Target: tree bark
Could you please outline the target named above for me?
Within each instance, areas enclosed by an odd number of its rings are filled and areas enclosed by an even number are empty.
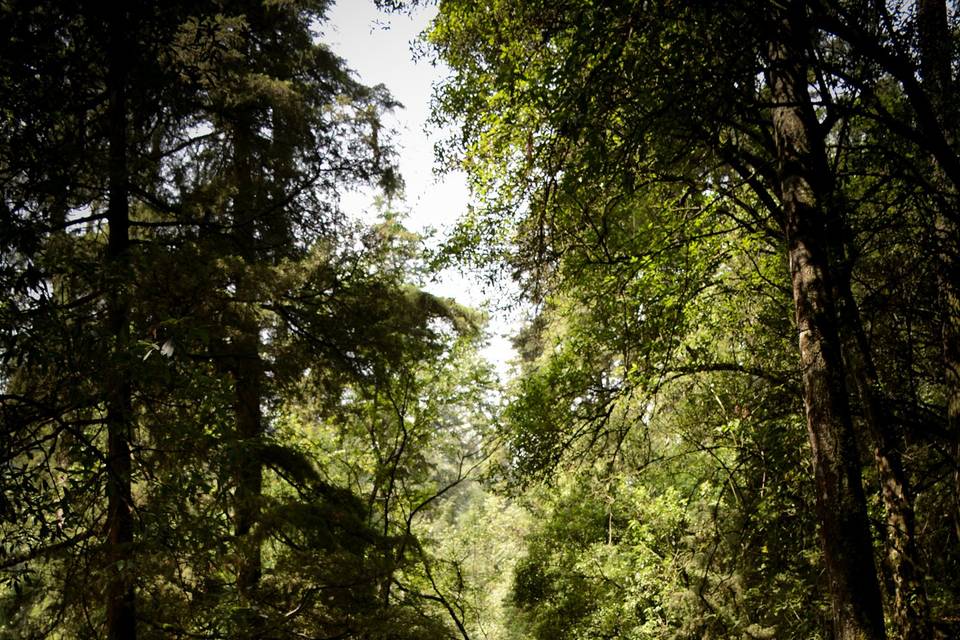
[[[132,387],[128,373],[129,343],[129,180],[127,150],[127,70],[126,21],[122,9],[109,13],[108,69],[107,74],[109,144],[108,206],[107,215],[109,227],[105,269],[107,284],[107,322],[113,345],[105,382],[106,423],[108,444],[107,461],[107,494],[108,498],[107,529],[108,582],[106,590],[106,614],[107,636],[109,640],[130,640],[136,637],[136,601],[131,567],[133,535],[131,476],[132,466],[130,443],[132,435]]]
[[[916,537],[914,498],[901,455],[902,438],[898,435],[894,418],[883,406],[878,378],[868,342],[846,273],[840,279],[838,296],[840,303],[839,320],[845,337],[843,349],[846,368],[856,387],[865,420],[874,444],[874,454],[885,512],[886,525],[885,530],[887,563],[893,583],[893,619],[898,637],[904,640],[927,640],[931,635],[928,601],[923,583],[924,572]]]
[[[259,354],[259,339],[248,331],[246,335],[236,341],[235,362],[234,368],[236,429],[240,447],[236,483],[236,512],[235,533],[242,546],[237,580],[238,590],[242,598],[250,599],[258,586],[262,572],[261,552],[259,541],[250,539],[253,528],[259,518],[260,510],[259,502],[262,491],[262,466],[255,451],[262,434],[261,401],[261,364]]]
[[[259,540],[251,534],[260,516],[260,500],[263,478],[262,465],[256,449],[263,433],[261,409],[263,364],[260,355],[260,327],[254,307],[257,297],[255,284],[246,269],[257,261],[257,235],[256,231],[257,201],[252,158],[252,124],[241,114],[235,124],[234,141],[236,193],[234,204],[233,234],[242,262],[235,277],[237,317],[237,337],[233,340],[232,367],[234,382],[234,405],[238,451],[235,498],[235,533],[240,547],[237,586],[240,597],[249,604],[254,597],[262,575],[262,558]],[[250,629],[254,630],[252,637],[256,637],[257,620],[250,620]]]
[[[821,544],[829,585],[836,639],[841,640],[879,640],[885,637],[883,615],[856,444],[846,389],[828,249],[826,204],[829,194],[829,169],[808,90],[805,54],[809,44],[803,2],[791,2],[779,17],[769,49],[770,67],[767,75],[773,99],[772,117],[797,327],[807,423],[814,471]]]

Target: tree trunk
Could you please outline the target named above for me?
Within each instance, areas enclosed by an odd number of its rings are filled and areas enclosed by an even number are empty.
[[[262,559],[259,539],[251,534],[260,516],[260,498],[262,491],[262,465],[257,447],[263,433],[261,412],[263,364],[260,355],[260,325],[256,315],[256,283],[252,282],[248,268],[257,262],[257,235],[256,231],[257,201],[252,158],[252,124],[242,114],[235,124],[234,141],[236,193],[233,216],[233,236],[242,262],[235,277],[238,336],[234,339],[232,353],[234,384],[234,404],[238,453],[235,483],[235,534],[239,545],[238,592],[247,607],[251,604],[262,575]],[[257,637],[258,618],[254,617],[247,621],[243,637]]]
[[[923,583],[924,573],[916,537],[914,501],[909,481],[903,466],[901,444],[893,418],[882,404],[876,370],[857,307],[849,286],[849,280],[844,273],[839,284],[839,319],[844,335],[844,360],[847,370],[854,382],[874,445],[874,454],[885,512],[886,526],[885,530],[887,561],[893,583],[893,617],[898,637],[904,640],[927,640],[931,635],[928,601]]]
[[[807,86],[807,67],[804,58],[808,43],[802,2],[792,2],[780,18],[770,49],[769,83],[773,99],[772,120],[778,156],[778,169],[795,309],[808,431],[813,462],[821,543],[829,584],[836,638],[840,640],[878,640],[885,637],[882,606],[860,473],[860,467],[847,394],[828,253],[826,199],[829,192],[829,172]]]
[[[128,373],[129,337],[129,182],[127,152],[127,70],[126,23],[122,9],[109,13],[108,75],[107,79],[109,143],[108,209],[107,214],[109,230],[105,269],[107,285],[107,321],[113,344],[105,381],[105,396],[108,449],[107,456],[107,494],[108,498],[107,529],[108,583],[106,590],[106,613],[107,637],[111,640],[130,640],[136,637],[136,605],[131,566],[133,536],[130,441],[132,434],[132,389]]]
[[[261,554],[259,541],[248,539],[260,513],[259,501],[262,490],[262,468],[256,446],[262,434],[261,404],[261,364],[259,356],[259,339],[249,333],[236,341],[234,376],[235,380],[235,407],[237,435],[240,447],[236,481],[236,510],[235,533],[242,546],[237,580],[238,590],[242,598],[251,599],[261,578]]]

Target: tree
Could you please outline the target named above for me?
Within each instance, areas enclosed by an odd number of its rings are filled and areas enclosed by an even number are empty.
[[[896,247],[916,241],[910,206],[888,199],[879,209],[878,189],[913,173],[914,185],[925,184],[925,169],[900,147],[858,144],[876,122],[895,125],[899,145],[919,143],[949,165],[953,161],[939,130],[929,124],[930,107],[915,89],[916,65],[900,31],[910,20],[859,4],[797,3],[773,7],[742,3],[718,10],[659,3],[643,7],[630,3],[600,6],[576,2],[551,7],[506,2],[475,9],[447,2],[430,37],[437,51],[457,72],[441,91],[439,119],[463,123],[461,136],[446,150],[470,169],[484,209],[463,227],[463,244],[515,242],[506,255],[537,295],[538,289],[575,290],[589,267],[605,268],[615,282],[622,265],[641,259],[671,275],[676,283],[693,283],[687,301],[709,290],[712,273],[698,262],[648,259],[672,256],[674,246],[697,247],[704,240],[695,233],[665,233],[639,254],[619,254],[607,243],[617,211],[645,211],[659,200],[664,212],[651,224],[668,231],[702,218],[711,208],[698,204],[710,199],[729,224],[716,230],[732,239],[745,232],[761,234],[789,261],[814,476],[818,485],[821,536],[838,637],[881,637],[885,635],[857,447],[874,446],[886,510],[896,620],[907,638],[922,636],[926,627],[921,563],[914,545],[912,494],[901,456],[912,401],[896,401],[873,370],[877,354],[902,347],[924,360],[927,352],[888,334],[892,342],[870,341],[859,310],[870,298],[855,286],[894,252],[856,244],[878,225],[888,225]],[[898,160],[893,173],[865,192],[878,166],[867,163],[879,147]],[[572,388],[603,408],[603,380],[565,376]],[[651,374],[670,370],[675,342],[662,340],[647,365]],[[532,450],[569,451],[578,434],[566,441],[533,442]],[[616,372],[622,360],[594,364]],[[609,345],[624,339],[623,330],[608,335]],[[673,203],[694,204],[689,217]],[[520,212],[515,225],[505,225],[513,211]],[[558,416],[548,401],[543,415]],[[594,441],[597,431],[580,430]]]
[[[146,143],[163,144],[162,137],[147,138],[148,128],[175,112],[152,91],[158,78],[165,75],[155,61],[183,8],[172,6],[164,14],[150,14],[137,7],[106,13],[98,6],[79,5],[67,7],[13,4],[4,8],[12,38],[4,54],[12,91],[27,90],[6,105],[4,176],[6,228],[15,230],[4,250],[15,269],[25,267],[31,278],[13,285],[17,302],[6,309],[25,322],[6,334],[6,365],[15,364],[3,397],[12,418],[7,425],[17,442],[8,460],[14,476],[28,479],[31,465],[16,469],[23,456],[51,442],[41,465],[31,470],[47,472],[57,486],[67,477],[51,471],[64,468],[69,461],[53,457],[54,445],[64,438],[75,437],[103,467],[82,481],[103,485],[107,500],[106,514],[93,516],[104,521],[105,555],[97,571],[105,573],[105,632],[108,637],[133,637],[136,617],[131,566],[133,540],[132,457],[134,373],[130,319],[131,296],[136,283],[137,258],[131,247],[131,197],[138,189],[146,192],[162,158],[150,157]],[[102,370],[66,371],[45,368],[66,354],[44,355],[37,351],[50,334],[33,332],[57,328],[61,317],[77,324],[60,330],[85,332],[105,345],[86,344],[82,357],[103,364]],[[51,513],[40,507],[40,544],[26,551],[27,558],[71,547],[87,538],[94,529],[48,546],[46,538],[64,536],[64,515],[55,531],[46,526]],[[51,257],[60,252],[61,260],[84,244],[89,275],[78,277]],[[106,223],[105,236],[99,242],[93,233],[82,239],[70,232],[102,220]],[[78,382],[77,373],[93,382]]]
[[[122,637],[194,633],[248,635],[275,628],[321,634],[372,631],[380,611],[376,594],[396,542],[370,528],[366,506],[349,490],[322,480],[309,457],[271,436],[274,409],[312,375],[330,383],[324,402],[338,407],[344,387],[377,371],[388,377],[410,357],[426,365],[447,338],[433,327],[464,315],[406,283],[408,255],[401,258],[349,229],[335,209],[336,193],[347,184],[374,182],[391,189],[397,185],[377,115],[392,104],[383,88],[364,88],[311,33],[326,4],[254,4],[230,7],[164,5],[104,14],[100,7],[5,6],[11,38],[3,50],[5,95],[3,136],[4,242],[4,354],[4,490],[16,492],[4,504],[5,618],[23,635],[61,632]],[[332,603],[318,598],[318,588],[338,594]]]
[[[825,148],[816,131],[819,126],[807,88],[808,68],[804,58],[809,38],[805,6],[794,2],[781,18],[781,24],[770,45],[769,83],[771,88],[773,133],[777,148],[777,164],[784,229],[787,242],[795,308],[808,430],[814,463],[820,529],[833,603],[833,614],[838,638],[884,638],[883,618],[852,421],[845,383],[836,305],[832,281],[838,277],[833,272],[828,234],[833,229],[825,205],[832,192]]]

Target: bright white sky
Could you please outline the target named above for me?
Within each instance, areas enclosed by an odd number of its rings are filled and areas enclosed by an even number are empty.
[[[434,173],[433,143],[437,139],[427,131],[432,85],[449,71],[445,67],[434,67],[424,60],[414,63],[411,44],[428,25],[437,10],[432,6],[419,8],[413,16],[383,13],[376,8],[373,0],[339,0],[329,14],[329,20],[323,26],[324,40],[358,75],[361,81],[369,85],[384,84],[395,99],[404,105],[386,123],[396,129],[399,152],[399,167],[405,183],[404,203],[394,203],[394,208],[406,212],[405,225],[415,232],[433,228],[443,235],[465,211],[469,196],[464,174],[450,173],[438,177]],[[508,371],[507,362],[514,356],[508,339],[517,323],[503,312],[491,309],[491,343],[484,353],[497,367],[502,377]],[[466,274],[447,273],[427,288],[434,294],[455,298],[458,302],[481,308],[486,301],[481,286]],[[340,203],[346,213],[367,220],[375,220],[376,212],[372,205],[375,192],[345,193]]]
[[[425,132],[429,112],[432,83],[441,77],[446,70],[431,66],[426,60],[415,64],[412,59],[411,43],[428,25],[436,11],[435,7],[423,7],[413,16],[388,14],[377,10],[372,0],[338,0],[325,26],[325,40],[337,54],[343,57],[364,83],[370,85],[383,84],[403,106],[387,122],[398,129],[400,148],[400,167],[406,186],[407,225],[415,230],[452,224],[464,210],[468,194],[463,175],[453,174],[438,180],[433,174],[433,140]],[[373,194],[355,194],[342,202],[359,212],[369,208]]]

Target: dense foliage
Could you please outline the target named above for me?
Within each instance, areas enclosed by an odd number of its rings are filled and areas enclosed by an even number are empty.
[[[2,184],[2,470],[0,628],[1,637],[439,637],[449,627],[445,593],[431,576],[431,555],[420,541],[425,522],[484,456],[490,375],[473,353],[481,333],[479,315],[422,291],[421,243],[387,210],[379,224],[364,227],[338,213],[337,194],[354,185],[380,186],[388,195],[400,187],[380,115],[395,106],[383,87],[363,87],[318,38],[327,3],[134,3],[115,10],[97,3],[11,3],[2,6],[3,118],[0,169]]]
[[[427,49],[454,69],[436,93],[436,120],[458,132],[438,149],[443,161],[468,170],[477,200],[450,245],[450,256],[510,270],[534,304],[532,318],[516,342],[523,361],[505,416],[512,450],[506,473],[532,502],[536,520],[514,577],[513,602],[518,623],[530,637],[736,637],[925,638],[956,635],[958,360],[957,258],[956,13],[944,3],[790,2],[446,2],[428,37]]]

